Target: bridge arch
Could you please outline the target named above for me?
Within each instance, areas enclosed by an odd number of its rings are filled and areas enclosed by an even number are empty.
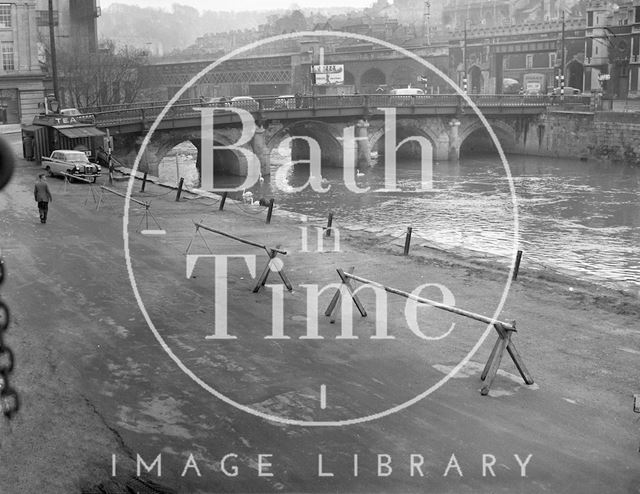
[[[395,87],[407,87],[412,84],[416,83],[417,77],[416,79],[417,74],[416,70],[406,64],[402,64],[397,67],[393,72],[391,76],[390,83]]]
[[[343,153],[342,143],[330,125],[324,122],[315,120],[299,120],[291,123],[280,129],[270,137],[266,143],[267,151],[272,157],[272,162],[277,163],[279,158],[273,159],[273,154],[279,147],[283,140],[289,137],[309,137],[314,139],[319,144],[321,152],[321,162],[322,166],[332,166],[337,167],[342,165]],[[309,147],[307,143],[301,139],[292,141],[291,152],[291,161],[309,159]]]
[[[355,78],[352,72],[345,70],[344,73],[344,84],[347,85],[355,85],[356,83]]]
[[[248,173],[248,164],[246,156],[234,149],[241,132],[237,129],[216,129],[213,138],[213,146],[226,147],[228,149],[214,149],[213,153],[214,175],[214,181],[223,186],[235,186],[242,182]],[[149,149],[153,151],[155,164],[151,166],[150,174],[160,176],[162,166],[174,167],[175,170],[175,161],[170,163],[163,163],[172,150],[178,147],[184,147],[187,142],[195,148],[195,153],[185,153],[188,161],[194,161],[195,170],[192,182],[199,183],[201,178],[201,156],[202,138],[199,132],[187,134],[172,132],[168,133],[156,132]],[[236,177],[242,177],[241,181]]]
[[[150,170],[151,175],[155,175],[164,180],[178,182],[180,178],[185,178],[187,185],[194,185],[200,183],[200,150],[201,142],[199,137],[189,136],[172,136],[171,139],[165,141],[157,148],[156,153],[157,168]]]
[[[472,152],[484,152],[495,151],[495,148],[486,128],[480,120],[477,120],[460,130],[459,138],[460,148],[460,154]],[[493,120],[489,122],[504,152],[509,152],[514,150],[517,144],[517,138],[515,129],[510,125],[499,120]]]
[[[432,149],[432,158],[435,162],[437,155],[437,146],[439,145],[440,137],[428,126],[421,126],[412,121],[410,122],[404,122],[400,120],[396,124],[396,145],[408,137],[417,136],[426,138],[431,143]],[[385,141],[384,137],[387,131],[384,126],[371,133],[369,140],[370,149],[381,155],[388,151],[385,148]],[[414,141],[403,144],[397,151],[397,156],[405,158],[421,158],[421,150],[418,143]]]
[[[582,90],[584,73],[584,67],[582,63],[577,59],[573,59],[567,64],[566,68],[567,76],[565,81],[565,85],[571,87],[576,88]]]
[[[374,68],[370,68],[361,75],[360,82],[360,91],[363,93],[375,93],[376,88],[387,83],[386,75],[380,69]]]
[[[468,83],[469,87],[469,92],[477,94],[483,92],[484,84],[484,79],[481,67],[474,63],[469,69],[469,73],[468,77],[469,79]]]

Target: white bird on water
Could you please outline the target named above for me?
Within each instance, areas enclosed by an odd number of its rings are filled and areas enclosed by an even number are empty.
[[[356,169],[356,176],[361,177],[361,176],[365,176],[365,173],[362,172],[358,169]]]
[[[253,193],[250,191],[246,191],[246,189],[243,189],[242,197],[244,202],[248,204],[253,204]]]

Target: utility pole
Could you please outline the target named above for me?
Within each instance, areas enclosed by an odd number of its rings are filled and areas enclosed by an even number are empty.
[[[49,22],[50,48],[50,58],[52,71],[53,85],[54,97],[60,104],[59,93],[56,52],[55,41],[54,11],[53,8],[53,0],[48,0]]]
[[[565,77],[565,11],[563,7],[562,16],[562,24],[561,47],[561,56],[560,79],[560,91],[561,101],[565,100],[564,99]]]

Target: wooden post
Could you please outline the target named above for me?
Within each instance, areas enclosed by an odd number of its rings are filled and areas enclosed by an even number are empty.
[[[407,256],[409,253],[410,246],[412,233],[412,227],[407,227],[406,239],[405,240],[404,251],[403,255]]]
[[[112,158],[112,144],[111,146],[112,139],[110,133],[110,131],[107,127],[106,132],[107,154],[107,161],[109,173],[109,185],[113,185],[113,178],[114,166]]]
[[[180,179],[177,192],[175,201],[177,202],[180,201],[184,180],[184,178],[180,178]]]
[[[523,252],[522,250],[518,250],[517,253],[516,259],[515,266],[512,279],[515,280],[517,279],[519,269]]]
[[[266,221],[267,224],[270,224],[271,220],[274,203],[274,199],[272,197],[269,202],[268,211]]]
[[[328,216],[326,231],[326,237],[331,237],[331,233],[333,217],[333,213],[331,211]]]
[[[141,187],[140,192],[144,192],[147,180],[147,172],[145,172],[143,176],[143,179]]]
[[[225,203],[227,198],[228,192],[224,191],[221,199],[220,202],[219,210],[222,211],[224,208]]]

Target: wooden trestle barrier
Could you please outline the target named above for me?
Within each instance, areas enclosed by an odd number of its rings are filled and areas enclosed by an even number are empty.
[[[64,186],[64,191],[66,194],[68,185],[70,183],[70,179],[77,180],[90,184],[89,190],[94,203],[97,202],[95,187],[96,184],[95,181],[89,180],[83,177],[72,174],[66,173],[62,173],[65,179]],[[89,197],[87,197],[84,204],[86,205],[88,201]]]
[[[273,248],[257,242],[239,237],[223,231],[215,229],[198,222],[194,222],[196,229],[194,236],[187,247],[186,252],[188,254],[195,235],[200,234],[200,235],[211,254],[212,252],[203,236],[200,232],[201,229],[224,236],[233,240],[265,250],[268,256],[268,261],[253,290],[254,293],[258,292],[266,283],[268,277],[271,270],[272,263],[278,254],[287,255],[286,251],[282,250],[277,247]],[[284,271],[283,266],[277,267],[277,265],[275,270],[288,290],[293,291],[292,285]]]
[[[149,215],[151,217],[159,229],[162,230],[160,225],[158,221],[155,217],[150,211],[151,203],[140,200],[129,196],[130,201],[144,207],[144,213],[140,220],[138,224],[137,231],[139,230],[141,225],[143,221],[146,221],[146,229],[141,232],[149,231]],[[101,193],[96,208],[96,212],[100,208],[103,199],[103,195],[105,191],[126,199],[127,195],[115,190],[105,186],[100,185]]]
[[[505,350],[506,349],[523,379],[526,384],[530,385],[534,383],[533,378],[525,366],[523,361],[512,340],[512,333],[516,332],[515,321],[509,323],[493,319],[489,317],[425,298],[419,297],[403,291],[352,274],[354,267],[346,271],[337,268],[338,274],[363,318],[367,316],[366,310],[351,285],[350,280],[382,288],[387,292],[394,294],[459,315],[492,325],[499,335],[481,375],[481,380],[486,382],[481,390],[481,395],[487,395],[495,378]],[[342,289],[338,289],[334,295],[326,310],[325,315],[332,318],[332,322],[335,321],[334,313],[341,298]]]

